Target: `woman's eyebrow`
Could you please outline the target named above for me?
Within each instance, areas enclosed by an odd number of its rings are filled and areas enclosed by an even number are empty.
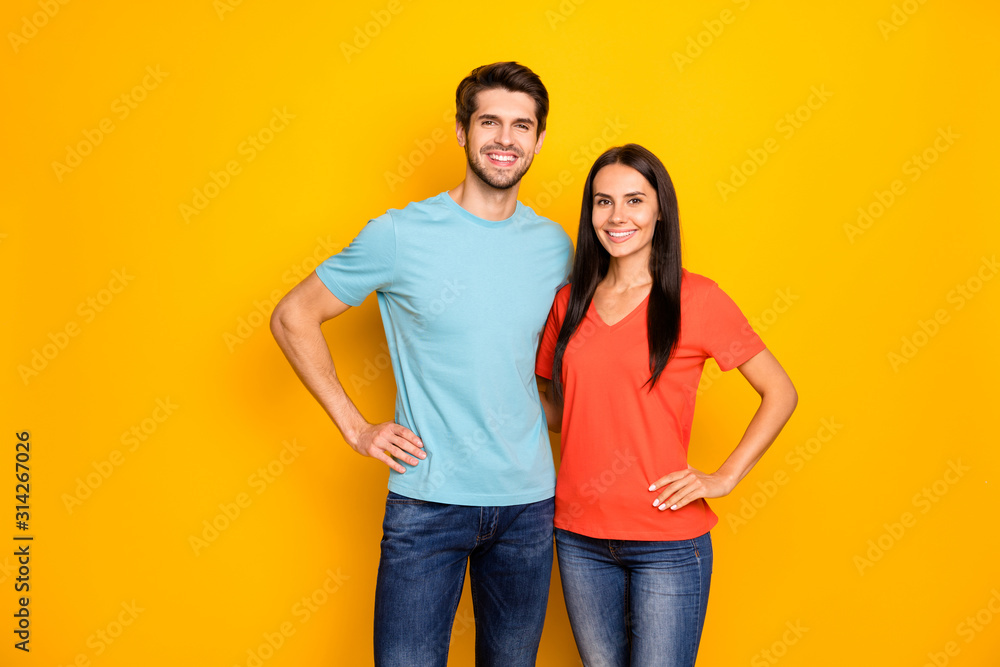
[[[645,196],[645,193],[641,191],[634,191],[632,192],[626,193],[622,196],[627,197],[631,197],[637,195]],[[609,194],[598,192],[593,194],[595,198],[599,197],[612,198]]]

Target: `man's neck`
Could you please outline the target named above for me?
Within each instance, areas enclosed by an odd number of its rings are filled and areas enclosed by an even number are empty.
[[[507,219],[513,215],[516,208],[519,183],[508,189],[500,190],[487,185],[474,175],[467,173],[466,179],[448,193],[456,203],[472,214],[485,220],[498,221]]]

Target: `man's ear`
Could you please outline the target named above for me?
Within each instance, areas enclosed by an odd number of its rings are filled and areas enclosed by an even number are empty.
[[[464,148],[466,144],[466,135],[465,130],[460,121],[456,121],[456,135],[459,146]]]
[[[534,153],[537,155],[540,152],[546,133],[544,130],[538,135],[534,149]]]

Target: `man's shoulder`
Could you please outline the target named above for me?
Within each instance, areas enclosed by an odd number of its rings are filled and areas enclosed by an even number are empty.
[[[559,224],[548,218],[539,214],[532,208],[528,205],[518,200],[518,211],[523,221],[545,226],[551,225],[561,228]]]
[[[573,246],[569,236],[560,224],[536,212],[530,207],[519,201],[518,205],[519,217],[519,223],[522,228],[534,229],[547,236],[550,241],[558,245],[560,249],[572,252]]]
[[[391,208],[386,211],[385,215],[394,219],[394,220],[431,218],[440,216],[445,214],[447,210],[446,203],[442,201],[442,196],[447,196],[447,192],[443,192],[422,200],[410,202],[401,208]]]

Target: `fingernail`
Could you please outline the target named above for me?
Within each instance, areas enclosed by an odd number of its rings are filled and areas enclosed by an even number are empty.
[[[661,511],[663,511],[666,509],[666,505],[665,503],[661,505],[657,508]]]
[[[672,507],[671,505],[671,510],[675,510],[677,509],[677,505],[673,505]]]
[[[661,502],[657,499],[653,499],[655,500],[651,504],[655,507],[659,505],[660,503]]]
[[[653,491],[656,489],[656,485],[655,484],[651,484],[648,489],[649,491]]]

